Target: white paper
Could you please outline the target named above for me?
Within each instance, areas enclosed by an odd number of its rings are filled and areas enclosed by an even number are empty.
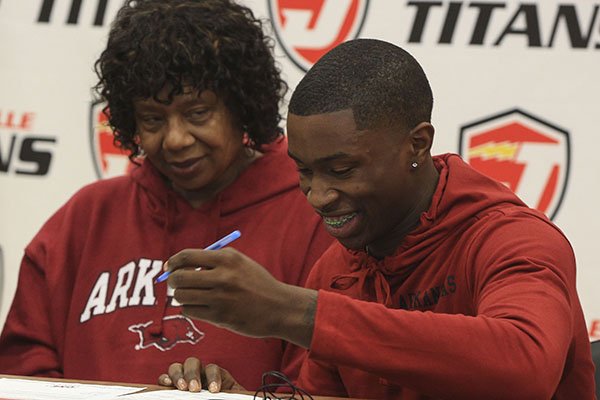
[[[145,389],[144,387],[133,387],[106,385],[75,383],[56,381],[32,380],[8,378],[0,378],[0,400],[73,400],[92,399],[97,400],[114,399],[119,396],[136,392]]]
[[[199,392],[191,392],[176,390],[160,390],[158,391],[154,391],[134,394],[123,397],[120,399],[127,400],[168,400],[172,399],[189,400],[251,400],[255,397],[250,395],[229,393],[212,393],[206,390],[203,390]]]

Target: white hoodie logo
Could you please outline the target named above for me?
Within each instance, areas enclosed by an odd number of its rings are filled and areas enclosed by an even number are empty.
[[[120,268],[117,274],[117,282],[110,296],[110,301],[108,295],[110,276],[111,272],[104,272],[100,274],[89,296],[85,307],[80,316],[80,322],[83,323],[89,320],[94,316],[105,314],[113,312],[117,309],[141,305],[148,306],[154,305],[156,301],[154,290],[154,279],[161,271],[163,263],[162,260],[152,260],[141,258],[137,264],[133,261],[131,261]],[[129,294],[131,287],[133,287],[133,291]]]

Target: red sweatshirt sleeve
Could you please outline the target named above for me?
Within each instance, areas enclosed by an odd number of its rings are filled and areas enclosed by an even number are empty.
[[[303,270],[297,285],[304,286],[307,278],[314,264],[331,244],[333,239],[323,228],[319,218],[315,218],[316,222],[306,250],[304,254]],[[280,369],[290,380],[294,381],[297,379],[302,363],[305,358],[307,353],[306,349],[292,344],[288,342],[283,342],[284,350]]]
[[[52,304],[44,272],[32,259],[25,255],[22,261],[19,274],[19,284],[0,339],[0,373],[9,374],[34,376],[63,377],[61,365],[53,337],[50,319]]]
[[[318,394],[322,396],[349,397],[337,369],[333,365],[326,363],[317,361],[313,358],[307,357],[304,361],[300,370],[297,386],[311,394]]]
[[[515,399],[548,399],[552,397],[561,379],[576,322],[580,316],[580,308],[575,289],[575,263],[570,245],[557,230],[547,225],[541,227],[543,243],[527,238],[528,232],[520,222],[483,231],[472,243],[468,254],[461,255],[466,269],[464,277],[476,315],[448,314],[385,308],[382,304],[353,299],[347,296],[323,290],[319,291],[315,325],[309,359],[340,368],[353,368],[366,371],[398,385],[432,397],[470,399],[510,398]],[[345,395],[335,384],[336,377],[330,374],[325,380],[317,363],[305,362],[298,384],[316,393],[326,392],[330,395]]]

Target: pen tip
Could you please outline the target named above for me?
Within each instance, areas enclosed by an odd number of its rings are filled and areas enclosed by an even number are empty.
[[[160,283],[164,281],[169,276],[169,272],[167,271],[165,271],[156,279],[155,283]]]

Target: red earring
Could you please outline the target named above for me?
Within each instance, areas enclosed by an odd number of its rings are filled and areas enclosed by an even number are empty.
[[[242,138],[242,144],[246,147],[250,147],[251,143],[251,140],[248,133],[246,132],[244,132]]]

